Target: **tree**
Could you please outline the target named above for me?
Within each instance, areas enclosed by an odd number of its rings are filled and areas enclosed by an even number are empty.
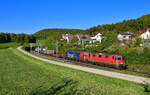
[[[28,42],[35,43],[36,41],[36,37],[33,35],[21,34],[7,33],[0,33],[0,43],[13,42],[19,42],[24,43],[25,42],[30,43]]]
[[[2,43],[6,42],[5,38],[5,34],[4,33],[0,33],[0,43]]]
[[[143,43],[143,42],[141,38],[140,37],[136,37],[135,40],[135,45],[137,46],[141,46],[139,45]]]

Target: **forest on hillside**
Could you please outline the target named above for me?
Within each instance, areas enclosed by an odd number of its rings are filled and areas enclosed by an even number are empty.
[[[36,37],[33,35],[22,34],[8,33],[0,33],[0,43],[4,43],[13,42],[23,43],[21,44],[26,43],[35,43],[36,41]]]
[[[127,32],[134,32],[136,34],[137,31],[140,30],[144,30],[142,29],[150,27],[150,14],[146,14],[148,15],[145,15],[141,17],[136,19],[124,20],[124,21],[113,24],[112,22],[112,24],[108,24],[98,25],[85,30],[77,29],[44,29],[39,31],[34,34],[38,40],[45,40],[43,39],[52,40],[57,40],[61,39],[62,34],[84,34],[95,35],[96,33],[100,33],[107,37],[109,39],[109,36],[112,36],[112,40],[111,38],[110,40],[117,41],[116,37],[118,33]]]
[[[82,34],[86,34],[89,32],[84,30],[78,29],[61,29],[53,28],[51,29],[44,29],[39,31],[34,34],[37,38],[38,39],[40,40],[48,38],[49,39],[56,40],[60,39],[62,34],[76,34],[81,33]]]
[[[150,14],[146,14],[148,15],[145,15],[139,18],[135,19],[125,20],[121,22],[118,22],[114,24],[113,23],[111,24],[107,24],[99,25],[92,27],[86,30],[90,32],[90,34],[92,34],[98,32],[113,31],[117,32],[118,33],[130,31],[128,32],[137,32],[139,30],[144,30],[142,29],[150,27]]]
[[[110,36],[106,36],[109,34],[107,33],[114,35],[117,35],[118,33],[130,31],[128,32],[134,32],[134,33],[145,28],[150,27],[150,14],[146,14],[148,15],[145,15],[141,17],[136,19],[124,20],[124,21],[113,24],[112,22],[112,24],[108,24],[98,25],[85,30],[77,29],[55,29],[57,28],[49,29],[44,29],[39,31],[32,35],[22,34],[6,33],[0,33],[0,43],[9,42],[35,42],[36,38],[38,40],[42,40],[46,39],[51,40],[58,40],[60,39],[62,34],[85,34],[94,35],[99,32],[101,33],[108,38]],[[115,37],[116,36],[112,36],[114,37],[112,39],[117,40]]]

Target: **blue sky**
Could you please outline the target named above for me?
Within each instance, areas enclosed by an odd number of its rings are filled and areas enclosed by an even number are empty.
[[[39,30],[47,28],[70,28],[85,29],[101,24],[109,24],[124,20],[137,18],[143,15],[150,13],[150,0],[0,0],[0,32],[22,33],[27,33],[29,34],[37,32]]]

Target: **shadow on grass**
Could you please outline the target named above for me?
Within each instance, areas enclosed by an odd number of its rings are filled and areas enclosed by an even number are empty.
[[[77,82],[72,80],[63,80],[63,82],[57,84],[52,86],[49,88],[45,88],[41,86],[32,91],[29,95],[58,95],[62,94],[65,95],[63,94],[68,95],[73,95],[77,93]]]
[[[8,49],[10,47],[0,47],[0,49]]]
[[[150,92],[150,83],[144,83],[146,84],[142,84],[143,89],[144,87],[144,92]]]

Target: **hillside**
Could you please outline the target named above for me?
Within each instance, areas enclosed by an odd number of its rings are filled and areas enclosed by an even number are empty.
[[[37,38],[38,39],[44,39],[49,38],[53,40],[57,40],[55,39],[59,40],[60,39],[62,34],[67,34],[65,33],[71,34],[75,34],[80,33],[85,34],[89,32],[84,30],[78,29],[44,29],[42,30],[41,30],[35,33],[35,35]]]
[[[125,20],[121,22],[118,22],[114,24],[113,23],[111,24],[107,24],[99,25],[92,27],[88,29],[87,30],[92,33],[98,32],[113,31],[117,32],[117,33],[129,31],[132,32],[137,32],[137,31],[142,29],[145,28],[150,27],[150,14],[146,14],[148,15],[145,15],[139,18],[135,19]]]
[[[114,24],[108,24],[98,25],[90,28],[86,30],[76,29],[59,29],[55,28],[49,29],[44,29],[37,32],[34,34],[40,39],[45,38],[44,35],[45,35],[44,33],[46,32],[46,37],[50,36],[59,35],[66,33],[75,34],[79,33],[88,34],[92,34],[94,31],[94,33],[97,32],[112,31],[114,31],[118,33],[121,32],[129,31],[132,32],[137,32],[137,31],[142,29],[145,28],[150,27],[150,14],[146,14],[148,15],[145,15],[136,19],[125,20],[121,22],[118,22]],[[56,38],[59,37],[61,36],[56,36]]]
[[[37,38],[37,43],[41,45],[43,47],[47,47],[49,49],[56,49],[56,40],[58,40],[59,42],[59,51],[65,51],[67,47],[69,49],[74,48],[74,46],[72,44],[68,45],[66,45],[66,42],[62,41],[61,42],[60,40],[62,36],[62,34],[68,34],[66,33],[71,34],[78,34],[76,33],[83,34],[88,34],[88,31],[77,29],[45,29],[41,30],[35,33],[35,35]],[[63,43],[63,47],[62,45]]]
[[[31,33],[31,35],[20,33],[22,34],[8,33],[1,33],[0,31],[0,43],[7,43],[12,42],[23,43],[21,44],[26,43],[35,43],[36,41],[35,35],[34,37]]]
[[[38,40],[44,40],[49,41],[56,42],[56,40],[60,40],[61,39],[61,35],[64,34],[68,33],[69,34],[84,34],[95,35],[96,33],[100,33],[104,35],[107,41],[108,39],[109,41],[104,42],[104,44],[109,43],[104,47],[103,48],[107,47],[111,44],[118,42],[117,38],[117,34],[121,32],[128,32],[126,31],[134,32],[134,33],[138,31],[139,30],[149,27],[150,27],[150,14],[146,14],[148,15],[145,15],[141,17],[136,19],[124,20],[123,22],[119,22],[114,24],[105,24],[92,27],[86,30],[74,29],[44,29],[39,31],[35,33],[35,37],[36,36]],[[47,45],[43,45],[48,47],[50,46]]]

